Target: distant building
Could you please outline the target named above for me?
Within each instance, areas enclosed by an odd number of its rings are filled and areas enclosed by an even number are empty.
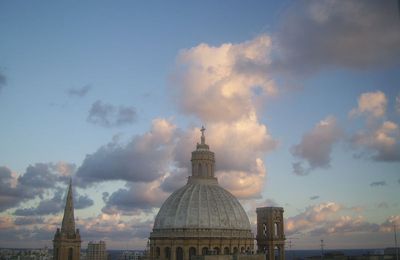
[[[53,260],[80,260],[81,238],[79,233],[79,229],[75,229],[74,210],[73,204],[72,185],[72,179],[69,185],[66,202],[62,223],[61,230],[58,228],[55,234],[53,242]]]
[[[133,251],[124,251],[118,258],[118,260],[136,260],[145,259],[144,256],[143,252]]]
[[[104,241],[94,242],[90,241],[88,244],[86,259],[89,260],[105,260],[107,259],[106,244]]]
[[[397,247],[392,247],[388,248],[385,248],[384,250],[384,254],[386,255],[390,255],[398,257],[400,257],[400,249],[399,247],[395,248]]]

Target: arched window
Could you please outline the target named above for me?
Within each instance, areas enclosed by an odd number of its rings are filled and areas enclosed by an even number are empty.
[[[268,232],[267,231],[267,226],[264,222],[263,224],[263,233],[264,237],[267,237]]]
[[[164,254],[166,259],[170,259],[171,257],[171,249],[168,247],[167,246],[164,250]]]
[[[224,250],[224,255],[229,255],[230,253],[229,247],[225,247]]]
[[[274,227],[274,233],[275,237],[277,237],[279,233],[278,230],[279,232],[278,228],[279,226],[277,222],[275,222]]]
[[[220,248],[218,247],[214,247],[214,254],[219,255],[220,253]]]
[[[203,247],[202,250],[202,255],[207,255],[208,253],[208,247]]]
[[[189,258],[190,260],[192,256],[196,256],[196,248],[192,247],[190,247],[189,250]]]
[[[176,250],[176,260],[183,260],[183,249],[181,247],[177,247]]]
[[[200,162],[198,165],[198,176],[203,176],[202,173],[202,166]]]
[[[156,253],[155,254],[157,258],[160,257],[160,248],[158,247],[156,247]]]
[[[235,255],[238,254],[238,248],[236,247],[234,247],[233,252]]]
[[[243,247],[242,246],[240,252],[243,253],[245,252],[245,248]]]
[[[278,246],[275,246],[274,251],[274,258],[275,260],[279,260],[280,258],[280,250]]]

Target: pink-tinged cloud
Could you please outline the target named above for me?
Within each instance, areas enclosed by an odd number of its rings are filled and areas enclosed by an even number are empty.
[[[321,121],[308,133],[304,134],[300,143],[292,147],[291,151],[293,155],[301,160],[301,161],[293,163],[293,170],[296,175],[306,175],[316,168],[326,168],[330,167],[331,155],[333,145],[341,139],[342,135],[342,130],[338,125],[335,118],[333,116],[329,116]],[[303,162],[308,162],[308,167],[304,167]]]
[[[8,229],[14,227],[13,222],[14,222],[12,218],[11,217],[6,215],[7,216],[0,216],[0,229]]]
[[[398,232],[400,225],[400,215],[394,215],[387,218],[385,222],[381,224],[380,229],[380,231],[385,232],[390,232],[390,233],[394,232],[394,227],[396,226]]]
[[[170,88],[177,105],[182,112],[196,117],[207,127],[206,140],[216,155],[216,174],[220,179],[220,183],[234,194],[241,198],[259,197],[266,177],[266,172],[263,159],[267,153],[276,148],[277,142],[270,134],[266,125],[259,122],[258,115],[259,104],[267,97],[276,95],[278,90],[268,71],[272,45],[271,37],[265,35],[261,35],[251,40],[236,44],[228,43],[217,46],[201,44],[190,49],[182,50],[178,56]],[[183,132],[178,142],[177,147],[176,159],[180,168],[190,169],[190,153],[194,147],[194,143],[199,141],[199,133],[197,129],[191,129]],[[249,183],[258,183],[251,189]]]
[[[380,91],[370,92],[361,94],[358,100],[358,107],[354,109],[350,112],[350,115],[360,115],[362,114],[366,116],[366,121],[365,128],[357,132],[350,138],[350,142],[355,150],[357,150],[356,157],[364,157],[379,161],[400,161],[400,130],[398,124],[389,120],[384,120],[388,101],[384,93]]]
[[[250,118],[228,123],[211,123],[207,125],[206,138],[206,142],[210,145],[210,149],[215,152],[216,160],[216,175],[219,179],[221,185],[240,198],[249,198],[260,197],[265,180],[266,174],[265,166],[262,158],[276,147],[277,143],[270,135],[266,126],[258,123],[255,119]],[[199,141],[200,133],[199,128],[194,128],[180,134],[180,138],[177,143],[175,156],[179,167],[186,168],[189,174],[191,170],[190,159],[191,153],[195,148],[195,143]]]
[[[378,118],[384,116],[386,111],[387,103],[387,99],[385,95],[382,91],[378,91],[374,92],[368,92],[361,94],[358,100],[358,107],[353,109],[348,115],[352,116],[364,115],[368,117]]]
[[[395,123],[391,121],[384,121],[380,126],[376,127],[374,126],[358,132],[351,137],[351,142],[354,148],[360,152],[357,156],[370,158],[379,161],[400,161],[400,131],[399,126]]]
[[[220,184],[238,198],[241,199],[260,198],[263,190],[266,174],[265,165],[261,159],[257,158],[254,163],[253,170],[245,172],[237,171],[219,171],[217,174]]]
[[[341,205],[334,202],[330,202],[326,203],[323,203],[306,208],[303,212],[286,220],[285,227],[288,235],[299,234],[316,237],[337,234],[375,233],[380,231],[380,224],[368,222],[363,216],[353,214],[359,214],[358,211],[350,208],[346,208]],[[348,215],[349,209],[352,213],[352,215]]]
[[[328,203],[323,203],[308,207],[301,213],[295,216],[286,219],[285,224],[285,228],[288,234],[293,234],[305,232],[310,230],[310,229],[318,227],[318,225],[327,221],[330,216],[340,210],[342,206],[334,202],[326,202]]]
[[[277,90],[271,78],[265,70],[270,62],[269,57],[271,49],[271,38],[265,34],[248,41],[236,44],[227,43],[219,46],[210,46],[207,44],[201,44],[190,49],[186,49],[181,51],[177,59],[177,63],[171,85],[171,89],[174,99],[178,105],[182,112],[195,115],[205,122],[228,122],[239,119],[243,117],[247,117],[255,112],[254,99],[263,96],[274,95]]]

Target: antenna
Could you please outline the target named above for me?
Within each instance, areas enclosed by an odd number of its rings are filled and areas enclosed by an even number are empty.
[[[394,232],[395,247],[396,253],[396,260],[399,260],[399,255],[397,243],[397,238],[396,229],[396,225],[395,223],[393,224]]]
[[[294,251],[290,250],[292,249],[292,240],[299,239],[299,237],[288,237],[287,240],[289,240],[289,250],[291,251],[292,259],[295,259],[295,255]]]
[[[321,260],[325,259],[324,258],[324,240],[323,239],[319,240],[321,241],[321,245],[320,243],[321,249]]]

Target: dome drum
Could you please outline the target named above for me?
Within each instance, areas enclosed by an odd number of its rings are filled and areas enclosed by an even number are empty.
[[[149,235],[153,238],[161,238],[165,237],[174,238],[225,238],[231,239],[233,238],[242,239],[253,239],[253,234],[248,230],[241,230],[219,229],[164,229],[159,230],[155,230]]]

